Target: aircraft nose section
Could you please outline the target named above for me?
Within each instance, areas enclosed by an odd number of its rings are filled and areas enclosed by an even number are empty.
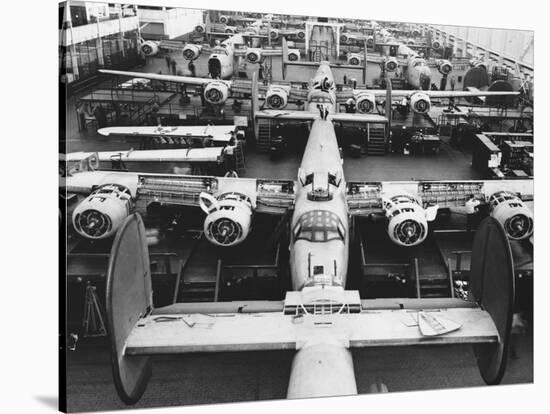
[[[425,68],[428,70],[423,70],[420,74],[420,86],[422,90],[429,90],[431,85],[431,74],[428,68]]]
[[[221,64],[220,59],[216,58],[210,58],[208,61],[208,68],[211,78],[216,79],[220,78],[221,76]]]

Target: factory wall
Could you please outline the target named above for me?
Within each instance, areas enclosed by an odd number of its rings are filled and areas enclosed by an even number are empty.
[[[192,32],[197,25],[203,22],[203,15],[202,11],[195,9],[171,8],[144,8],[140,6],[138,10],[139,21],[142,27],[141,31],[142,35],[145,39],[172,39],[186,34]]]
[[[458,26],[434,25],[433,26],[448,33],[465,39],[480,46],[485,47],[533,66],[534,55],[533,48],[534,32],[529,31],[502,29],[496,29]]]

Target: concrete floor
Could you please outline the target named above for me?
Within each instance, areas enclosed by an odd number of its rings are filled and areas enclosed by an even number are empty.
[[[288,351],[256,352],[205,354],[158,357],[154,357],[153,374],[144,396],[133,408],[207,404],[228,402],[285,399],[293,353]],[[472,346],[452,346],[446,347],[428,346],[423,347],[375,348],[353,350],[354,367],[359,394],[367,393],[370,385],[379,380],[386,384],[390,392],[484,386],[476,365]],[[128,407],[118,399],[112,379],[108,347],[105,340],[86,340],[76,351],[68,353],[67,376],[67,406],[69,412],[115,410]],[[518,359],[510,359],[502,384],[532,383],[533,379],[532,335],[521,335],[516,337]]]

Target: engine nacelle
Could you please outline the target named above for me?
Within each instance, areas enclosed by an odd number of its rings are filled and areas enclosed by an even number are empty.
[[[204,97],[207,102],[213,105],[223,105],[228,98],[229,94],[229,88],[227,84],[221,81],[212,81],[205,87],[204,92]]]
[[[367,43],[369,46],[373,46],[374,44],[374,37],[372,36],[368,36],[367,39]]]
[[[521,199],[514,194],[506,191],[500,191],[490,196],[489,200],[491,216],[499,221],[510,239],[515,240],[520,240],[525,239],[531,236],[533,232],[533,215],[530,209],[525,205]]]
[[[194,29],[196,33],[202,34],[206,32],[206,25],[203,23],[202,23],[194,27],[196,28]]]
[[[143,54],[148,57],[156,55],[158,53],[159,49],[157,42],[152,41],[148,40],[149,41],[143,41],[140,46],[140,49]]]
[[[298,49],[288,49],[287,56],[287,60],[292,62],[296,62],[300,60],[300,53]]]
[[[430,98],[427,94],[419,92],[412,94],[410,101],[410,108],[416,113],[420,114],[424,114],[428,113],[431,107],[431,103]]]
[[[248,48],[246,54],[245,53],[245,58],[247,62],[252,64],[259,63],[262,55],[261,48]]]
[[[229,21],[229,17],[225,15],[220,15],[219,18],[219,22],[223,24],[227,24]]]
[[[481,58],[474,58],[469,61],[470,65],[474,68],[482,68],[486,70],[487,70],[487,65],[483,59]]]
[[[347,34],[346,33],[342,33],[340,37],[340,41],[345,43],[345,42],[349,41],[347,40],[349,39]]]
[[[364,114],[367,113],[371,113],[375,111],[376,105],[375,95],[363,91],[358,93],[355,97],[356,112]]]
[[[237,28],[234,26],[226,26],[224,30],[225,33],[228,34],[235,34],[237,32]]]
[[[407,41],[407,45],[415,45],[415,43],[414,39],[408,39]]]
[[[360,65],[362,60],[362,56],[360,54],[354,53],[349,53],[347,57],[347,63],[350,65],[358,66]]]
[[[408,195],[398,195],[383,201],[384,208],[386,212],[386,217],[388,221],[387,228],[388,235],[393,242],[401,246],[408,247],[414,246],[420,244],[426,239],[428,232],[428,222],[434,219],[437,212],[437,206],[424,210],[420,205],[415,198]]]
[[[277,29],[271,29],[269,35],[272,40],[276,40],[278,39],[280,35],[280,31]]]
[[[452,72],[453,68],[452,64],[447,60],[439,60],[436,65],[439,72],[443,75],[448,75]]]
[[[416,29],[413,29],[412,32],[413,37],[419,37],[421,34],[420,30]]]
[[[306,38],[306,33],[305,31],[300,29],[300,30],[297,31],[296,36],[298,39],[303,40]]]
[[[285,108],[288,102],[289,87],[285,87],[280,85],[271,85],[268,91],[267,90],[265,101],[267,106],[271,109],[281,109]]]
[[[204,224],[204,233],[207,239],[215,245],[227,247],[236,245],[245,240],[250,230],[252,211],[253,206],[250,198],[243,194],[234,192],[222,194],[216,198],[210,194],[204,192],[200,194],[200,204],[201,208],[207,215]]]
[[[434,40],[431,45],[433,49],[437,50],[441,48],[441,44],[438,40]]]
[[[75,230],[83,237],[96,240],[100,239],[104,239],[116,233],[119,227],[130,213],[133,207],[132,198],[130,192],[126,187],[114,184],[109,184],[101,187],[96,190],[78,205],[73,212],[72,219]]]
[[[396,59],[393,57],[388,57],[384,63],[385,70],[388,72],[393,72],[397,69],[398,65],[397,59]]]
[[[191,44],[187,44],[184,48],[182,53],[185,60],[190,61],[196,60],[200,55],[201,53],[202,47],[201,45]]]

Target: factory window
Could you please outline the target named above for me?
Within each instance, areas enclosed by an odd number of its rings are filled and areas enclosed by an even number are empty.
[[[324,210],[313,210],[302,215],[295,226],[293,232],[295,241],[300,240],[305,240],[311,242],[325,242],[333,240],[337,240],[344,241],[345,235],[345,230],[342,222],[336,214],[332,212]]]
[[[86,77],[96,72],[98,68],[98,57],[96,44],[96,40],[89,40],[75,45],[75,52],[77,57],[79,77],[82,78]]]

